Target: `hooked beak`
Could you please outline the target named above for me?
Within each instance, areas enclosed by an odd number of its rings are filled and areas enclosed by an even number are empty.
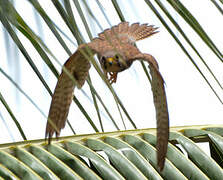
[[[110,58],[107,58],[107,60],[110,66],[111,64],[112,66],[114,59],[112,57],[108,57]]]

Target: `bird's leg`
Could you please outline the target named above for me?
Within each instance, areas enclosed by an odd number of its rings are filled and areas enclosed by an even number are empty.
[[[115,76],[114,73],[110,72],[108,72],[104,70],[103,72],[104,72],[106,79],[108,79],[108,80],[111,85],[112,83],[116,82],[117,76],[117,72]],[[108,77],[108,73],[110,75],[109,79]]]
[[[116,83],[117,77],[118,72],[109,72],[110,77],[109,80],[110,84],[115,83]]]

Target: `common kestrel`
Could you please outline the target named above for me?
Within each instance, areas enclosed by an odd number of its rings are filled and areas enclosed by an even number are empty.
[[[159,71],[158,64],[154,57],[150,54],[142,53],[140,51],[135,45],[135,41],[141,40],[157,33],[156,28],[151,25],[135,23],[131,25],[127,22],[121,22],[121,23],[100,33],[98,38],[93,39],[90,43],[80,45],[75,53],[65,62],[64,67],[60,75],[53,95],[48,117],[48,120],[46,128],[46,139],[48,136],[50,142],[54,132],[57,138],[60,134],[60,131],[65,125],[73,95],[73,91],[75,87],[81,88],[87,78],[90,67],[89,56],[91,57],[97,53],[101,67],[105,75],[111,83],[115,83],[119,72],[123,71],[129,68],[135,60],[142,60],[148,62],[152,79],[151,83],[155,108],[156,109],[157,129],[157,143],[156,147],[157,151],[157,159],[158,167],[162,170],[164,166],[165,158],[167,150],[167,146],[169,135],[169,120],[166,96],[164,85],[164,81]]]

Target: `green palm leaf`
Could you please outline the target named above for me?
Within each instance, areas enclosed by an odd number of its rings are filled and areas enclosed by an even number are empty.
[[[155,129],[149,129],[125,131],[118,131],[114,132],[73,136],[61,138],[49,145],[43,140],[38,140],[8,144],[4,144],[0,145],[0,162],[4,168],[0,168],[0,176],[7,179],[13,177],[36,179],[42,178],[47,179],[109,179],[171,179],[221,179],[223,176],[223,170],[216,161],[202,150],[200,148],[198,142],[205,142],[216,145],[222,157],[222,150],[223,138],[218,135],[219,130],[223,131],[223,127],[213,125],[209,126],[199,126],[177,127],[171,128],[170,141],[164,170],[160,173],[156,164],[156,138],[153,134],[155,133]],[[185,150],[188,154],[184,154]],[[212,152],[211,156],[215,155]],[[179,144],[182,146],[177,146]]]

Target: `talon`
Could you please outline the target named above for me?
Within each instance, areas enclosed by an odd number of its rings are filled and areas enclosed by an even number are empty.
[[[119,73],[115,72],[109,72],[110,77],[109,80],[110,84],[115,83],[116,83],[117,78],[117,74]]]

